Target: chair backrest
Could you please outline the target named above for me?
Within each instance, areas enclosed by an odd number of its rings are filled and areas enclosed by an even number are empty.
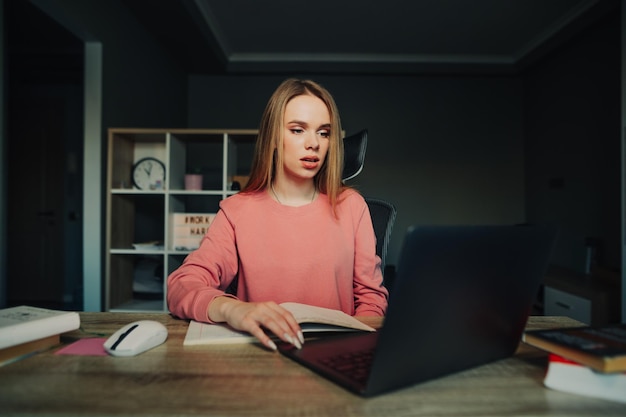
[[[368,205],[377,241],[376,248],[376,253],[381,259],[381,267],[384,272],[385,270],[387,252],[392,230],[394,225],[397,211],[394,205],[386,201],[374,198],[364,197],[366,202]]]
[[[395,220],[397,211],[394,205],[386,201],[374,198],[364,197],[368,205],[377,241],[376,250],[377,255],[381,258],[381,268],[384,275],[386,264],[386,258],[391,234]],[[344,165],[342,174],[342,178],[344,182],[357,176],[363,168],[367,146],[368,132],[367,128],[344,138]],[[386,281],[392,282],[393,276],[385,277]]]
[[[357,176],[363,168],[367,144],[368,131],[365,129],[357,133],[344,138],[344,164],[342,174],[343,181],[351,179]]]

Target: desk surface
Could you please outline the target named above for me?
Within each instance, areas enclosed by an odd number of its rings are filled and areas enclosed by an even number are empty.
[[[122,325],[138,319],[153,319],[165,323],[170,333],[166,343],[137,357],[126,358],[53,355],[55,349],[0,368],[0,415],[48,415],[167,416],[190,415],[232,416],[327,416],[511,415],[515,416],[556,415],[596,415],[609,416],[626,415],[626,407],[622,404],[547,390],[542,384],[546,361],[546,354],[522,343],[514,357],[370,399],[363,399],[348,392],[277,353],[267,351],[259,345],[182,346],[188,323],[163,314],[81,313],[81,330],[70,333],[65,339],[69,342],[77,338],[110,335]],[[576,324],[567,318],[531,317],[527,327],[534,329]],[[381,321],[363,320],[376,327]]]

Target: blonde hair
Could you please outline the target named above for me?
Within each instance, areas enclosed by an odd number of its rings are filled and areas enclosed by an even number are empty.
[[[322,167],[314,179],[315,185],[319,192],[326,194],[334,211],[338,202],[338,198],[344,188],[341,176],[343,168],[344,153],[341,124],[337,107],[332,96],[325,88],[311,80],[287,79],[281,83],[269,99],[261,120],[251,170],[249,181],[242,192],[255,192],[264,190],[270,186],[276,174],[277,167],[282,167],[283,162],[284,116],[286,107],[290,100],[301,95],[312,95],[322,100],[328,109],[330,117],[330,134],[329,149]]]

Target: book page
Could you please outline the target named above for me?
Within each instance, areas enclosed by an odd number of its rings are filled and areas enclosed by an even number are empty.
[[[18,306],[0,310],[0,327],[8,326],[30,321],[67,314],[66,312],[62,311],[51,310],[28,306]]]
[[[316,323],[337,326],[366,331],[375,331],[375,329],[365,324],[341,311],[314,306],[298,303],[293,303],[292,302],[279,304],[284,308],[291,312],[299,323]]]
[[[303,333],[337,331],[350,331],[359,330],[373,332],[375,329],[340,311],[296,303],[284,303],[280,305],[290,311],[301,325]],[[183,345],[224,344],[250,343],[258,340],[247,332],[236,330],[224,323],[214,324],[202,323],[191,320],[183,344]]]
[[[246,332],[238,331],[225,324],[212,324],[196,322],[192,320],[189,325],[183,344],[184,345],[220,344],[226,344],[247,343],[254,342],[257,338]]]

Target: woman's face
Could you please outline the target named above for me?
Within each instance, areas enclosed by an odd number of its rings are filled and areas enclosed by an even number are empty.
[[[331,122],[328,109],[322,100],[312,95],[299,95],[289,101],[286,107],[283,121],[284,137],[283,149],[284,153],[283,170],[286,177],[297,182],[313,179],[322,167],[329,147]]]

